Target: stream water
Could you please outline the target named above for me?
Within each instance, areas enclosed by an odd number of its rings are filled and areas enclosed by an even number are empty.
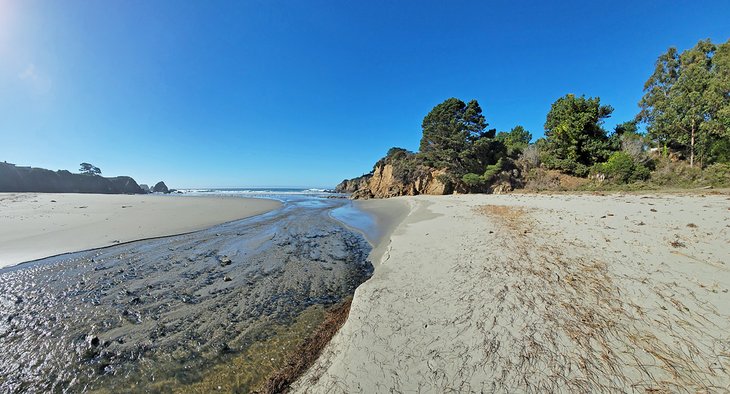
[[[224,224],[189,234],[142,241],[53,257],[0,270],[0,392],[161,391],[156,382],[166,381],[166,392],[200,381],[210,367],[227,361],[274,334],[266,329],[267,325],[285,326],[313,305],[332,305],[353,294],[355,288],[372,275],[372,266],[366,258],[371,247],[362,234],[376,234],[374,219],[358,213],[349,200],[326,198],[322,194],[258,193],[284,201],[282,208],[259,216]]]

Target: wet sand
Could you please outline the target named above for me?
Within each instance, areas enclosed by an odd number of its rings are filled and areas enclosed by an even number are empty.
[[[372,268],[367,256],[371,248],[361,233],[349,229],[330,217],[330,211],[349,202],[345,200],[309,198],[287,202],[281,208],[259,216],[227,223],[189,234],[141,241],[49,258],[0,270],[0,382],[0,392],[93,391],[183,391],[200,382],[208,382],[208,387],[224,386],[227,391],[249,391],[264,374],[280,365],[280,354],[255,362],[246,361],[247,371],[219,368],[243,357],[260,357],[259,344],[276,342],[277,334],[295,326],[299,337],[315,326],[323,307],[337,304],[352,294],[357,286],[371,276]]]
[[[412,211],[394,232],[371,279],[356,289],[347,321],[325,349],[319,360],[295,383],[293,392],[322,393],[422,392],[725,392],[730,391],[730,197],[726,195],[508,195],[415,196],[388,200],[380,204],[407,202]]]
[[[257,215],[279,207],[281,203],[271,200],[216,197],[194,197],[147,195],[56,194],[36,193],[0,193],[0,268],[23,262],[65,253],[112,245],[136,240],[184,233],[203,229],[218,224]]]

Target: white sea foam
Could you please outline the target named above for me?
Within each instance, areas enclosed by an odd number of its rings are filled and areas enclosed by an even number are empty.
[[[179,191],[184,194],[197,195],[251,195],[328,195],[333,194],[326,189],[314,188],[216,188],[204,189],[201,188],[197,189],[180,189]]]

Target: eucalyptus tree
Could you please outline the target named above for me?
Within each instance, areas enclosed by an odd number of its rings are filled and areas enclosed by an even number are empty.
[[[690,166],[694,166],[698,157],[702,163],[714,144],[720,140],[729,138],[730,118],[730,41],[716,47],[710,40],[699,41],[696,46],[681,53],[675,48],[670,48],[658,58],[653,73],[644,85],[644,95],[639,103],[641,110],[636,119],[646,124],[649,136],[661,145],[678,148],[688,153]]]

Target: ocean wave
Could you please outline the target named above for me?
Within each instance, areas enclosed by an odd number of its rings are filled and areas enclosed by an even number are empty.
[[[333,193],[326,190],[328,189],[312,188],[218,188],[204,189],[180,189],[178,190],[184,194],[229,195],[328,195]]]

